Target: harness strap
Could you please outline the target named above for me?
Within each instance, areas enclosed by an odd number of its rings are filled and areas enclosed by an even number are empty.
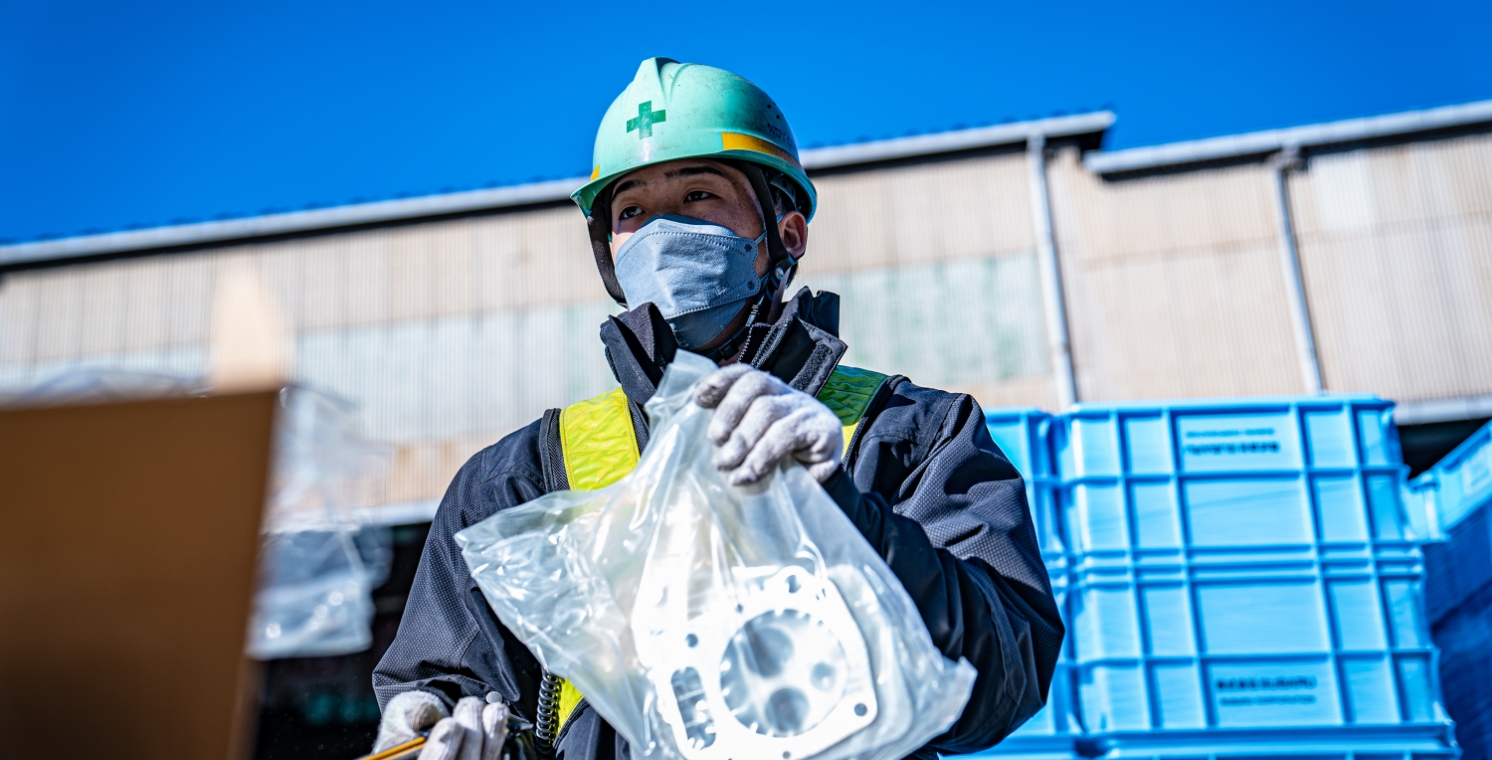
[[[630,403],[621,388],[617,388],[589,400],[573,404],[559,412],[558,430],[565,474],[570,488],[576,490],[597,490],[618,481],[634,469],[639,459],[636,433]],[[844,456],[848,454],[855,433],[888,376],[874,371],[842,366],[835,369],[817,397],[837,415],[844,429]],[[567,679],[560,679],[555,708],[554,736],[546,737],[551,744],[555,740],[583,697]]]

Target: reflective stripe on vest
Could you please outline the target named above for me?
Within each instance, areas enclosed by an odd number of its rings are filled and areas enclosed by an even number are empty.
[[[561,411],[559,424],[561,444],[567,481],[572,490],[596,490],[616,482],[633,470],[640,459],[629,401],[621,389],[617,388],[589,400],[574,404]],[[843,427],[845,457],[855,432],[887,375],[867,370],[842,366],[835,369],[817,396],[839,419]],[[557,736],[580,701],[582,694],[566,679],[562,679],[555,732]]]
[[[874,371],[842,366],[836,368],[816,397],[835,413],[843,427],[843,455],[847,456],[857,428],[863,418],[880,387],[886,380],[888,376]]]
[[[570,405],[561,411],[559,424],[561,444],[568,485],[573,490],[597,490],[619,480],[634,469],[640,457],[628,399],[620,387],[589,400]]]

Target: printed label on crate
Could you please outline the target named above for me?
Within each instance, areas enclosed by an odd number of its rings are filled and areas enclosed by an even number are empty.
[[[1341,722],[1336,682],[1329,663],[1322,661],[1283,662],[1275,661],[1267,663],[1217,663],[1209,668],[1211,696],[1220,726],[1336,725]]]
[[[1245,471],[1299,468],[1301,461],[1293,419],[1288,413],[1276,414],[1226,415],[1180,415],[1176,417],[1183,469],[1191,471]]]
[[[1468,456],[1461,466],[1462,491],[1467,497],[1475,498],[1478,492],[1487,486],[1492,480],[1492,446],[1488,446]]]

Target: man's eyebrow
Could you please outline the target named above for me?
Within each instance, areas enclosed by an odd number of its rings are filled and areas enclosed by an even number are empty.
[[[611,191],[611,197],[615,197],[625,191],[632,188],[644,186],[645,182],[639,179],[629,179],[622,182]]]
[[[670,178],[706,175],[714,175],[729,179],[721,170],[715,167],[703,164],[682,167],[666,172],[665,176]]]
[[[673,178],[709,175],[719,176],[728,180],[728,176],[718,168],[705,164],[682,167],[665,172],[665,177],[672,179]],[[645,181],[638,179],[628,179],[617,185],[611,192],[611,197],[614,198],[628,190],[645,186]]]

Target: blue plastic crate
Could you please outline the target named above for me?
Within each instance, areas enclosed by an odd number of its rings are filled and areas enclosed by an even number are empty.
[[[1054,493],[1059,483],[1050,442],[1051,431],[1056,417],[1037,408],[1018,407],[985,410],[986,427],[996,443],[1020,473],[1026,484],[1028,503],[1037,532],[1040,548],[1049,566],[1059,562],[1065,566],[1066,552],[1062,542]]]
[[[1314,396],[1187,400],[1076,405],[1060,418],[1064,421],[1054,442],[1059,473],[1064,480],[1094,475],[1265,472],[1318,468],[1396,467],[1402,464],[1397,432],[1392,421],[1393,402],[1366,395]]]
[[[1492,423],[1488,423],[1415,480],[1416,488],[1426,494],[1442,531],[1448,531],[1478,508],[1492,500]]]
[[[1441,650],[1440,671],[1446,710],[1455,723],[1456,738],[1469,760],[1485,760],[1492,756],[1492,587],[1484,587],[1433,627],[1432,632],[1436,644]]]
[[[1076,691],[1070,652],[1070,639],[1064,643],[1064,652],[1053,674],[1047,705],[993,748],[979,753],[948,757],[969,758],[986,757],[1007,760],[1078,760],[1083,756],[1080,747],[1084,739],[1083,731],[1074,709],[1076,702]],[[1061,602],[1067,590],[1059,587],[1054,582],[1054,593]]]
[[[1281,732],[1276,741],[1258,741],[1258,737],[1238,736],[1220,742],[1216,736],[1169,736],[1166,742],[1144,746],[1116,746],[1097,756],[1103,760],[1454,760],[1462,754],[1450,741],[1443,727],[1422,736],[1400,737],[1387,746],[1373,731],[1346,731],[1326,732],[1312,730],[1289,733]]]
[[[1432,624],[1449,614],[1469,597],[1492,582],[1492,506],[1492,445],[1492,422],[1480,429],[1435,465],[1412,482],[1408,490],[1408,498],[1421,500],[1445,540],[1442,544],[1426,546],[1426,606]]]
[[[1420,544],[1429,534],[1423,513],[1406,508],[1403,496],[1404,474],[1390,402],[1367,396],[1337,397],[1310,397],[1093,405],[1080,405],[1060,418],[1051,435],[1060,477],[1062,538],[1076,565],[1138,562],[1148,558],[1185,558],[1224,550],[1237,562],[1248,552],[1261,561],[1402,549]]]
[[[986,410],[986,422],[991,436],[1021,474],[1026,484],[1027,496],[1043,557],[1059,608],[1065,612],[1069,584],[1067,555],[1060,538],[1055,492],[1058,485],[1049,439],[1054,416],[1035,408],[997,408]],[[1071,638],[1069,634],[1054,673],[1046,706],[992,750],[969,757],[1021,758],[1025,760],[1063,760],[1077,757],[1076,742],[1082,731],[1073,707],[1075,703],[1071,667]]]
[[[1069,608],[1067,601],[1070,589],[1068,575],[1064,572],[1051,572],[1052,590],[1069,630],[1053,674],[1046,706],[995,747],[980,755],[1029,760],[1055,760],[1079,757],[1078,744],[1083,734],[1083,729],[1076,712],[1076,694],[1072,655],[1072,636],[1066,613]]]
[[[1056,476],[1056,468],[1049,439],[1051,425],[1057,417],[1040,409],[1032,407],[1006,407],[985,409],[986,426],[991,436],[1025,479],[1044,479]]]
[[[1427,615],[1432,627],[1451,614],[1471,597],[1492,585],[1492,508],[1485,503],[1465,515],[1446,531],[1446,540],[1440,543],[1428,544],[1424,547],[1426,572],[1425,583],[1425,598]],[[1492,648],[1492,630],[1488,631],[1486,645]]]
[[[1455,753],[1438,700],[1435,660],[1419,597],[1425,521],[1403,504],[1404,474],[1390,402],[1367,396],[1310,397],[1081,405],[1059,418],[1051,436],[1061,484],[1057,492],[1064,543],[1071,555],[1070,627],[1086,753],[1141,757],[1278,755],[1314,741],[1311,753]]]
[[[1218,741],[1241,730],[1367,727],[1379,732],[1399,727],[1413,734],[1444,728],[1435,675],[1435,656],[1419,602],[1419,568],[1413,556],[1397,560],[1237,563],[1219,557],[1203,564],[1078,570],[1070,599],[1081,713],[1088,732],[1146,744],[1169,732],[1215,734]]]

